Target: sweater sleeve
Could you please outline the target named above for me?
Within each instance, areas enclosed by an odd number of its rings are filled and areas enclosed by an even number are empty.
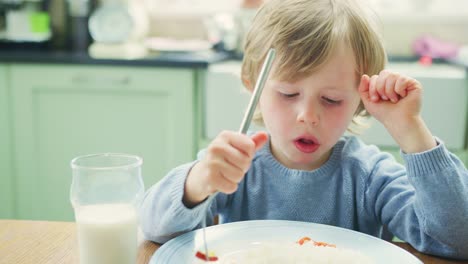
[[[365,194],[366,203],[368,212],[372,212],[374,219],[387,227],[393,234],[409,243],[419,251],[430,254],[454,258],[468,258],[468,230],[466,226],[468,222],[468,173],[462,162],[447,150],[442,142],[436,147],[426,152],[411,154],[401,153],[406,163],[406,168],[396,163],[389,155],[377,154],[371,159],[373,164],[367,183],[367,188]]]
[[[219,193],[209,205],[206,200],[193,208],[187,208],[182,201],[183,197],[185,181],[188,174],[193,166],[197,162],[192,162],[187,164],[179,166],[168,173],[164,178],[147,190],[139,209],[140,221],[140,225],[143,233],[146,239],[159,243],[164,243],[172,238],[184,233],[201,227],[203,217],[206,217],[207,225],[212,225],[214,216],[216,215],[221,205],[226,203],[226,195]],[[208,210],[205,209],[208,205]]]

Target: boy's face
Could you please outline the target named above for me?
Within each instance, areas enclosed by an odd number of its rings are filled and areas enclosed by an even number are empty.
[[[260,107],[265,125],[271,135],[272,154],[285,166],[292,169],[309,170],[318,168],[328,160],[332,148],[347,129],[360,102],[360,98],[357,88],[358,84],[355,69],[355,62],[352,50],[343,46],[334,53],[332,58],[317,71],[310,75],[293,83],[275,80],[273,75],[266,83],[260,102]]]

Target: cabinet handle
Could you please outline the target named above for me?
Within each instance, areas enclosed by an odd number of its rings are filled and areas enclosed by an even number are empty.
[[[123,86],[129,85],[131,81],[131,78],[127,76],[122,77],[118,78],[113,77],[97,76],[88,76],[79,75],[72,77],[72,79],[71,80],[73,84],[81,85],[88,84],[86,85],[93,84],[101,84],[99,85],[107,84]]]

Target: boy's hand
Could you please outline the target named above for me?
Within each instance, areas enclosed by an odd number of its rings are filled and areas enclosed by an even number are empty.
[[[362,75],[359,91],[367,111],[374,117],[386,126],[390,123],[410,122],[420,115],[422,92],[422,87],[420,83],[414,79],[392,72],[384,70],[380,74],[370,77],[366,75]]]
[[[416,80],[390,71],[384,70],[378,75],[371,76],[363,75],[359,86],[359,93],[366,109],[371,115],[383,124],[405,153],[413,153],[428,150],[436,146],[436,142],[427,128],[420,115],[422,96],[422,85]]]
[[[268,140],[268,135],[264,132],[260,132],[250,137],[244,134],[230,131],[224,131],[215,138],[207,148],[206,157],[193,167],[188,176],[185,184],[183,201],[187,206],[192,207],[204,200],[208,196],[218,191],[229,194],[236,191],[239,183],[244,177],[250,166],[256,151],[262,147]]]

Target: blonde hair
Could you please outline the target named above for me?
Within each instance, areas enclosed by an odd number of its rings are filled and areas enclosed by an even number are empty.
[[[258,11],[246,36],[241,74],[242,79],[251,84],[255,83],[262,63],[268,51],[272,46],[277,51],[274,70],[270,75],[274,74],[281,80],[294,81],[311,74],[319,67],[327,61],[340,43],[350,46],[355,56],[357,83],[363,74],[372,75],[377,74],[385,68],[386,56],[382,41],[376,29],[377,27],[372,13],[359,3],[364,0],[269,0]],[[368,115],[361,102],[355,113],[353,120],[354,125],[361,125],[360,119]],[[259,124],[264,124],[258,108],[253,120]],[[347,129],[355,132],[351,127]]]

